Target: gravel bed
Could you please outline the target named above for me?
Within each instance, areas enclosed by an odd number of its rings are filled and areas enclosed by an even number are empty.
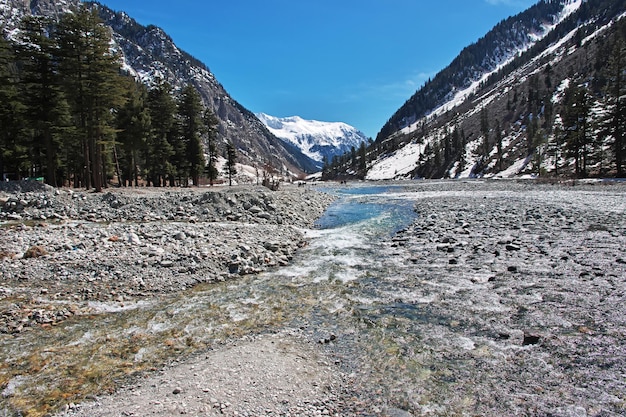
[[[306,244],[300,229],[312,225],[332,200],[330,196],[305,187],[285,186],[282,191],[273,192],[261,187],[240,187],[214,189],[116,189],[100,194],[56,189],[34,182],[0,183],[0,319],[0,333],[18,333],[36,325],[51,325],[77,314],[84,314],[111,303],[123,304],[153,296],[187,289],[197,284],[226,280],[241,275],[258,273],[267,269],[287,265],[297,249]]]

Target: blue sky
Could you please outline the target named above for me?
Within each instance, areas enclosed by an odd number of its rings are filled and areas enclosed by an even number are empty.
[[[373,138],[392,115],[424,82],[449,64],[464,47],[476,41],[501,20],[524,10],[534,4],[535,0],[213,0],[206,1],[177,0],[100,0],[114,10],[123,10],[143,25],[153,24],[162,28],[173,38],[177,46],[204,62],[232,97],[249,110],[281,117],[297,115],[307,119],[347,122]]]

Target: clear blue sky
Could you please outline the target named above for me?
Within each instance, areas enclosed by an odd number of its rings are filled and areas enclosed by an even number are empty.
[[[229,0],[100,0],[113,10],[124,11],[143,25],[153,24],[164,29],[179,47],[204,62],[232,97],[249,110],[281,117],[297,115],[307,119],[345,122],[358,128],[368,136],[374,137],[396,110],[427,80],[449,64],[464,47],[476,41],[501,20],[525,10],[537,0]]]

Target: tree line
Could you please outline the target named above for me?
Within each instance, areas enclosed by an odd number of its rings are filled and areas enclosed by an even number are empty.
[[[118,185],[178,186],[197,185],[202,177],[207,177],[212,184],[218,177],[217,119],[210,109],[205,108],[196,89],[190,83],[177,92],[168,82],[157,78],[148,87],[121,71],[121,58],[112,48],[112,32],[97,15],[97,11],[83,7],[56,20],[39,16],[27,16],[21,22],[17,36],[11,41],[0,39],[0,173],[5,178],[16,179],[40,177],[49,185],[83,187],[100,191],[116,178]],[[230,143],[225,153],[226,161],[225,173],[230,179],[235,173],[236,151]]]

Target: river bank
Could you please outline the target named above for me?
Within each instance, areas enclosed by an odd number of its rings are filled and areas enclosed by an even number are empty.
[[[57,190],[39,183],[0,183],[0,226],[3,232],[0,241],[0,282],[1,308],[0,333],[18,333],[36,325],[53,325],[74,315],[121,309],[126,304],[160,295],[184,290],[200,284],[227,280],[240,275],[255,274],[274,267],[287,265],[298,248],[306,244],[300,229],[311,226],[332,200],[330,196],[305,188],[286,186],[283,191],[273,192],[261,187],[246,187],[211,190],[203,189],[116,189],[100,194],[63,189]]]

